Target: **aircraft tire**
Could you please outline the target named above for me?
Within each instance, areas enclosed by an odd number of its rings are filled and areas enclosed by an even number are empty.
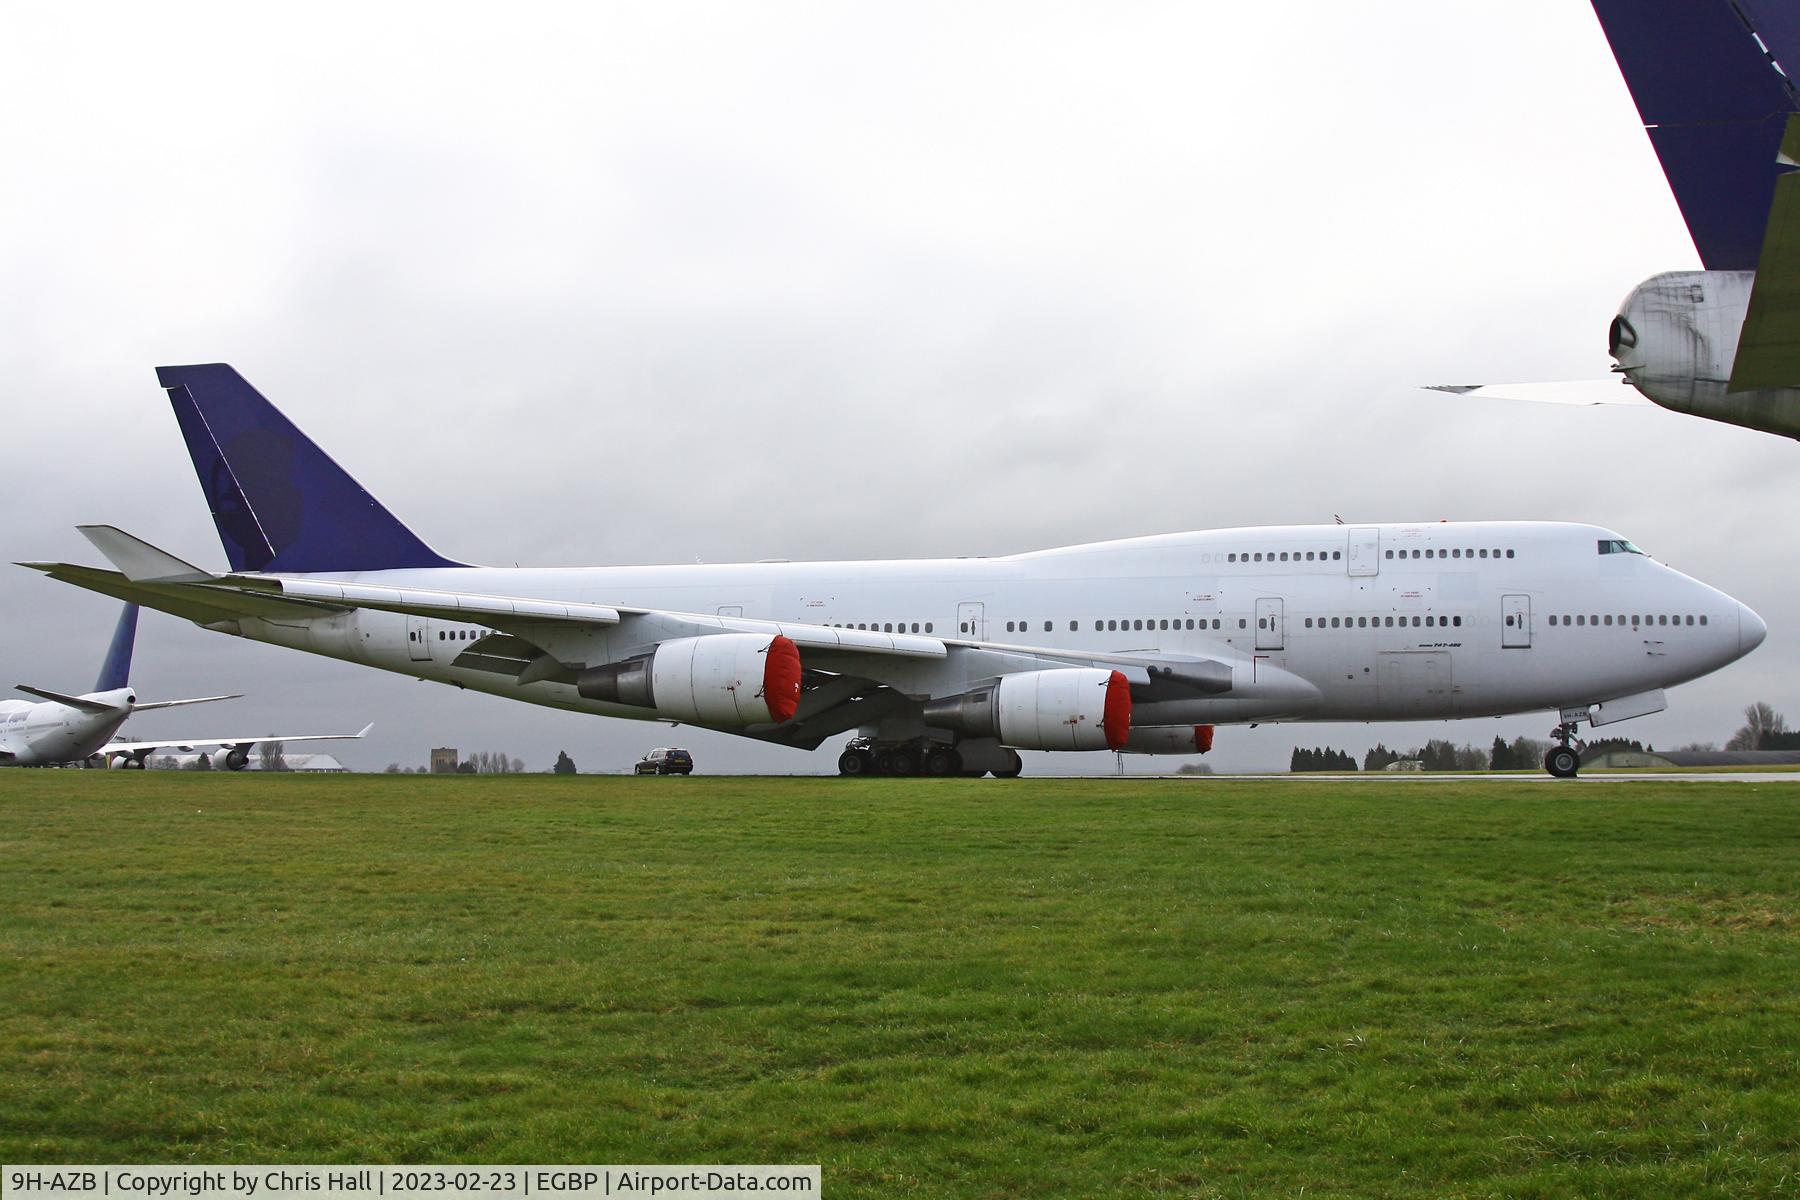
[[[1578,772],[1580,761],[1576,752],[1570,747],[1557,746],[1550,749],[1544,758],[1544,767],[1549,774],[1557,778],[1575,778]]]
[[[961,756],[953,748],[945,746],[937,746],[928,751],[923,760],[925,773],[930,776],[940,777],[962,774],[962,765]]]
[[[891,757],[891,773],[898,776],[915,776],[919,774],[921,765],[919,752],[911,746],[900,746],[893,751]]]
[[[874,754],[872,763],[873,767],[872,774],[884,776],[894,774],[894,752],[890,750],[877,750]]]
[[[860,751],[847,750],[840,755],[838,762],[838,768],[841,776],[850,777],[859,777],[871,774],[873,765],[868,756]]]
[[[1009,761],[1006,768],[992,771],[993,777],[1005,779],[1016,778],[1022,773],[1023,763],[1021,756],[1016,751],[1008,750]]]

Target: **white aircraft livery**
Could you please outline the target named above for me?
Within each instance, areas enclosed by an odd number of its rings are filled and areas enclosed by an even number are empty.
[[[74,696],[20,684],[17,689],[43,698],[42,704],[0,699],[0,766],[25,767],[84,762],[96,758],[142,769],[148,755],[159,749],[191,750],[210,746],[225,751],[225,766],[235,771],[247,766],[249,750],[258,742],[355,739],[367,735],[372,725],[355,734],[313,735],[269,735],[185,738],[156,741],[116,741],[112,736],[136,712],[240,698],[232,695],[149,702],[139,702],[128,681],[139,607],[128,603],[121,615],[94,691]]]
[[[207,629],[547,706],[602,715],[689,724],[805,749],[857,729],[838,764],[843,773],[1019,774],[1019,749],[1191,754],[1210,749],[1214,725],[1251,722],[1424,720],[1555,710],[1560,716],[1546,769],[1572,776],[1576,730],[1663,710],[1663,689],[1709,673],[1752,651],[1766,636],[1763,620],[1737,600],[1654,560],[1614,531],[1582,524],[1506,522],[1245,528],[1139,537],[993,558],[577,568],[490,568],[450,561],[423,543],[231,368],[217,364],[159,368],[217,526],[230,571],[208,572],[107,525],[82,529],[115,570],[60,563],[24,563],[57,579],[184,617]]]

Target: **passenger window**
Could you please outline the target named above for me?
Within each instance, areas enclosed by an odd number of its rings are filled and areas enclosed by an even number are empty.
[[[1424,557],[1427,559],[1432,559],[1435,555],[1435,550],[1429,548],[1425,550]]]
[[[924,626],[924,631],[929,634],[929,633],[933,632],[933,622],[926,622]]]
[[[1237,560],[1237,556],[1234,552],[1228,555],[1228,561],[1235,563]]]
[[[1385,558],[1391,560],[1394,556],[1394,552],[1390,549],[1385,552]]]
[[[1515,551],[1512,549],[1508,549],[1504,552],[1507,559],[1511,559],[1515,557]]]
[[[1255,562],[1261,562],[1263,559],[1263,554],[1260,552],[1256,552],[1253,557]]]
[[[1417,549],[1413,549],[1411,552],[1411,558],[1415,560],[1421,558],[1421,551]]]
[[[1044,632],[1052,632],[1053,622],[1046,620],[1043,625]]]
[[[1385,627],[1391,628],[1394,624],[1394,619],[1391,615],[1385,618]]]
[[[1699,624],[1703,626],[1708,625],[1708,616],[1703,614],[1699,618]]]
[[[1421,626],[1421,618],[1417,616],[1413,616],[1411,619],[1411,626],[1415,628]]]
[[[1340,618],[1334,617],[1330,619],[1331,628],[1335,629],[1340,627]]]
[[[1452,618],[1452,623],[1454,627],[1461,627],[1461,617],[1459,615]]]
[[[1191,631],[1195,629],[1195,620],[1189,617],[1186,621],[1186,628]]]
[[[1166,619],[1161,619],[1159,625],[1160,629],[1166,630],[1169,629],[1169,621]]]
[[[1313,628],[1313,618],[1306,618],[1304,624],[1307,629]]]
[[[1694,617],[1688,614],[1685,618],[1685,624],[1689,626],[1694,625],[1695,621]]]
[[[1357,620],[1357,624],[1359,628],[1366,628],[1368,624],[1368,619],[1365,617],[1359,617]]]
[[[1240,630],[1247,628],[1247,620],[1243,618],[1239,618],[1239,626]]]
[[[1332,555],[1332,559],[1337,560],[1341,559],[1342,552],[1333,550]]]
[[[1558,623],[1558,617],[1554,614],[1550,614],[1548,617],[1548,624],[1555,627]]]
[[[1311,551],[1305,553],[1305,561],[1315,561],[1315,552],[1309,552]]]
[[[1505,626],[1510,628],[1515,626],[1515,619],[1514,615],[1509,614],[1505,616],[1504,621]]]
[[[1488,557],[1488,551],[1485,549],[1481,549],[1479,552],[1479,557],[1484,559]]]
[[[970,631],[970,622],[962,622],[959,629],[965,634]],[[858,629],[863,628],[859,624]]]

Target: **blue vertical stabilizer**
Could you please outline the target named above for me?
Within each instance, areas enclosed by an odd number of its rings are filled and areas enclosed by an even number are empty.
[[[227,364],[158,367],[158,381],[168,394],[233,571],[341,572],[462,565],[436,554]]]
[[[130,669],[139,612],[139,605],[129,603],[124,606],[95,686],[94,692],[112,691],[128,686]]]
[[[1711,270],[1755,270],[1760,255],[1778,169],[1776,161],[1788,115],[1800,109],[1790,70],[1800,69],[1800,15],[1790,0],[1591,0],[1704,265]]]

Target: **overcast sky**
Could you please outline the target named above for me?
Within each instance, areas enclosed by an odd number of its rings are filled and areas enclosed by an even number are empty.
[[[1772,632],[1750,659],[1672,693],[1669,712],[1615,728],[1660,745],[1727,738],[1757,698],[1800,717],[1800,602],[1791,586],[1799,449],[1790,441],[1654,410],[1463,402],[1414,385],[1604,377],[1606,323],[1639,279],[1699,264],[1590,7],[1581,0],[1261,5],[639,4],[633,6],[13,5],[1,10],[0,357],[6,389],[4,558],[100,561],[72,527],[108,521],[206,566],[224,560],[154,366],[228,360],[429,542],[464,561],[550,565],[979,554],[1200,527],[1348,520],[1570,519],[1604,524],[1762,612]],[[424,762],[431,745],[505,750],[541,769],[566,748],[584,770],[620,769],[653,744],[688,744],[706,769],[833,771],[834,759],[697,732],[562,714],[212,634],[147,611],[133,681],[147,697],[243,690],[245,701],[140,718],[135,733],[378,727],[343,760],[359,769]],[[0,573],[5,682],[91,687],[118,604],[12,567]],[[1443,724],[1222,729],[1211,761],[1221,770],[1283,767],[1294,743],[1348,746],[1544,735],[1551,715]],[[1027,770],[1112,769],[1111,757],[1030,756]]]

